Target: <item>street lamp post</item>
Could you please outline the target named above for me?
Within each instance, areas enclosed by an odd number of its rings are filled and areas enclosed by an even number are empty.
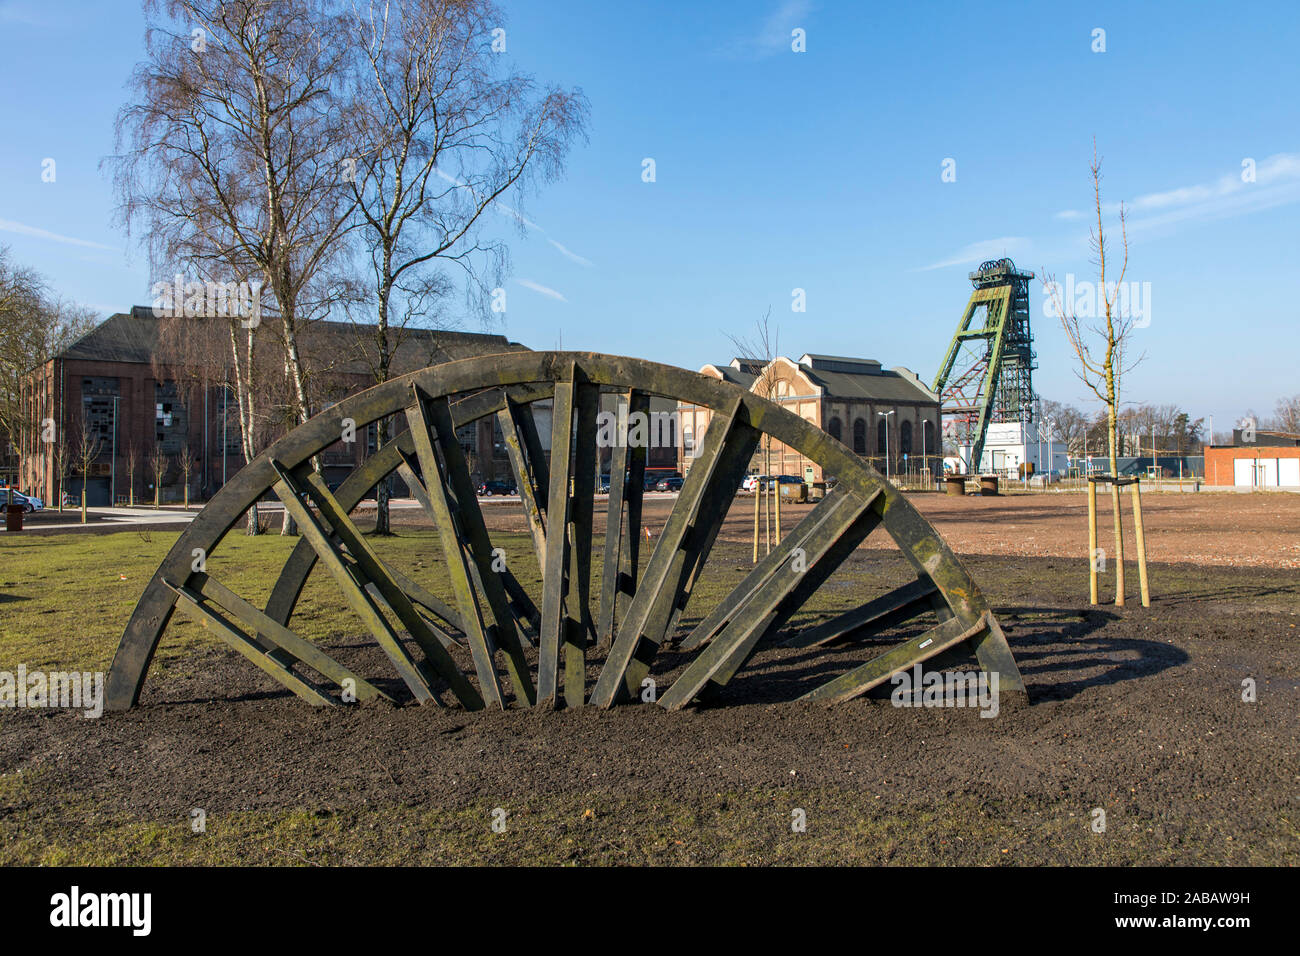
[[[1050,484],[1050,476],[1053,470],[1054,461],[1052,443],[1052,436],[1053,422],[1047,421],[1048,462],[1047,477],[1044,484]]]
[[[886,419],[886,430],[885,434],[886,440],[886,448],[885,452],[886,464],[886,476],[888,481],[890,478],[890,449],[889,434],[888,417],[896,411],[892,409],[887,412],[878,412],[878,416],[882,417]]]

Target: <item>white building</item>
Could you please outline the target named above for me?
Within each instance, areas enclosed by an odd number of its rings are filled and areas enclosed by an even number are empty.
[[[1021,463],[1030,463],[1033,467],[1033,475],[1048,472],[1058,475],[1066,474],[1068,467],[1067,446],[1044,423],[1034,422],[1026,426],[1016,422],[993,422],[988,426],[979,466],[975,471],[982,474],[994,474],[1019,478]],[[959,445],[960,463],[970,461],[971,445]]]

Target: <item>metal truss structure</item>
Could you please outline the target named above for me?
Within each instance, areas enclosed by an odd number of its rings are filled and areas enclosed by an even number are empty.
[[[1023,682],[1002,631],[975,583],[931,526],[869,465],[811,423],[737,386],[689,371],[627,358],[583,353],[519,352],[457,361],[411,373],[350,397],[287,434],[234,476],[194,519],[158,568],[135,609],[113,659],[106,704],[117,711],[136,705],[158,643],[176,610],[198,622],[299,697],[315,705],[382,699],[458,704],[465,708],[609,706],[637,699],[657,651],[668,643],[695,656],[656,702],[670,710],[686,706],[726,684],[767,640],[814,649],[872,637],[882,629],[930,613],[935,624],[807,692],[804,700],[838,701],[856,697],[921,662],[972,651],[984,670],[999,673],[1001,691],[1024,692]],[[766,433],[839,475],[838,484],[684,636],[678,624],[757,444]],[[593,526],[599,395],[619,391],[632,412],[647,410],[651,394],[709,407],[715,415],[670,514],[650,549],[642,535],[644,447],[614,446],[599,594],[593,593]],[[533,594],[497,558],[455,429],[486,416],[497,416],[515,473],[541,579]],[[402,477],[434,525],[453,597],[446,602],[382,558],[382,538],[367,538],[349,515],[379,481],[395,473]],[[195,553],[210,556],[252,505],[270,491],[280,499],[303,533],[261,608],[195,564]],[[893,591],[789,637],[781,629],[861,542],[880,526],[894,539],[915,574]],[[319,565],[390,661],[399,681],[360,675],[291,629],[293,614],[310,572]],[[312,458],[337,441],[347,419],[358,428],[392,414],[404,414],[411,427],[373,454],[333,491],[312,469]],[[545,455],[530,403],[552,401],[550,453]],[[588,682],[587,667],[604,657],[596,680]]]
[[[989,422],[1018,422],[1027,427],[1032,422],[1034,411],[1032,372],[1037,365],[1030,322],[1029,282],[1034,278],[1033,273],[1018,271],[1010,258],[986,261],[969,276],[974,288],[931,390],[940,396],[944,438],[971,448],[966,472],[978,471]]]

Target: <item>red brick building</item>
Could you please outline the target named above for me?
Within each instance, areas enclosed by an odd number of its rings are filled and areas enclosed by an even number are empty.
[[[1207,446],[1204,450],[1206,483],[1212,485],[1258,488],[1300,488],[1300,435],[1268,431],[1245,432],[1241,428],[1233,431],[1233,444],[1229,446]]]
[[[113,315],[30,374],[23,395],[31,420],[43,423],[20,448],[19,487],[55,504],[59,498],[60,455],[64,456],[65,490],[78,497],[84,484],[90,505],[102,506],[128,499],[133,485],[136,501],[153,501],[152,457],[158,449],[168,460],[161,485],[163,502],[179,501],[184,495],[186,459],[190,500],[207,500],[243,465],[238,413],[229,370],[219,364],[196,376],[192,359],[176,359],[163,323],[179,321],[156,318],[149,307]],[[346,323],[318,322],[303,335],[302,348],[318,372],[312,388],[313,412],[376,383],[361,343],[369,328]],[[455,359],[524,349],[500,335],[408,329],[394,354],[393,375]],[[472,460],[481,463],[477,478],[507,473],[491,419],[462,430],[461,440]],[[375,450],[376,429],[372,426],[351,445],[339,444],[324,454],[325,478],[332,485]],[[273,433],[287,431],[293,423],[286,404],[275,405],[280,421],[269,426]],[[83,442],[94,453],[84,476],[78,458]],[[196,331],[201,323],[224,320],[186,319]],[[399,417],[394,430],[406,427]]]

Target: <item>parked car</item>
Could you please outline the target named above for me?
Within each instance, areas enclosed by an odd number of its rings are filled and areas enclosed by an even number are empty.
[[[757,491],[761,481],[770,480],[769,476],[753,475],[747,475],[742,483],[741,490],[750,493]]]
[[[496,495],[513,495],[518,492],[514,485],[504,481],[496,480],[491,480],[480,484],[477,490],[478,497],[488,497]]]
[[[660,491],[671,492],[680,491],[684,483],[684,478],[674,476],[659,479],[655,485],[655,490]]]
[[[24,513],[30,513],[44,509],[44,505],[41,499],[20,493],[10,488],[0,488],[0,508],[6,508],[10,502],[11,495],[13,503],[22,506]]]

